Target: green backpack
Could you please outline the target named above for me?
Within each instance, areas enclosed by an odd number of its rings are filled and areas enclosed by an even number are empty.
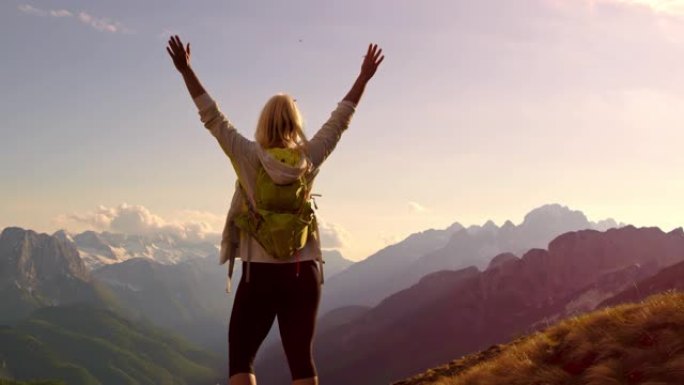
[[[305,175],[289,184],[280,185],[275,183],[260,164],[257,174],[254,200],[256,207],[253,206],[241,184],[241,189],[245,197],[246,206],[241,213],[237,214],[234,220],[237,227],[253,237],[264,249],[267,253],[276,259],[284,261],[291,259],[296,252],[305,246],[309,237],[315,229],[315,216],[310,199],[310,190],[311,186]],[[286,150],[274,148],[267,151],[282,161],[294,165],[298,159]]]

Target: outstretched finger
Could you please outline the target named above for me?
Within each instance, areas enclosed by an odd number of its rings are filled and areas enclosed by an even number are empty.
[[[184,51],[183,47],[184,47],[178,35],[175,35],[175,40],[176,44],[179,49],[179,50]]]
[[[168,43],[171,49],[175,54],[178,50],[177,44],[173,37],[171,37]]]
[[[174,61],[175,59],[175,57],[173,53],[169,47],[166,47],[166,50],[169,54]]]
[[[383,56],[385,55],[381,56],[379,60],[375,63],[376,67],[380,65],[380,63],[384,60],[385,56]]]
[[[188,41],[186,51],[189,56],[190,54],[190,44]]]

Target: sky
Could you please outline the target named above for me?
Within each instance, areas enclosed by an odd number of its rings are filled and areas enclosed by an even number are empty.
[[[584,212],[592,220],[612,218],[639,226],[659,226],[666,231],[684,225],[684,156],[681,151],[684,140],[684,0],[468,0],[226,1],[5,1],[0,2],[0,181],[0,227],[19,226],[45,232],[88,229],[143,233],[174,231],[189,237],[214,237],[222,228],[236,179],[228,160],[199,120],[196,110],[165,49],[169,34],[178,34],[192,46],[192,64],[202,83],[242,134],[251,139],[261,107],[272,94],[285,91],[297,98],[309,137],[314,134],[352,85],[369,42],[378,43],[387,56],[369,85],[336,150],[324,164],[315,184],[325,247],[340,249],[347,258],[358,260],[415,232],[461,224],[521,222],[527,211],[547,203],[559,203]]]

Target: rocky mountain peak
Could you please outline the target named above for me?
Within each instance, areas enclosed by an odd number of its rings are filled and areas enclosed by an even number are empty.
[[[4,229],[0,237],[0,266],[1,276],[0,281],[14,280],[21,284],[31,287],[36,286],[39,282],[53,279],[55,277],[74,277],[85,281],[89,280],[89,274],[79,255],[76,245],[64,238],[15,227],[9,227]]]
[[[57,238],[63,241],[64,242],[74,242],[73,236],[67,231],[63,229],[53,232],[52,236]]]
[[[458,222],[454,222],[453,224],[446,228],[446,232],[450,234],[452,234],[465,228],[464,227],[462,224]]]
[[[528,214],[525,215],[522,225],[534,228],[542,226],[546,227],[555,225],[562,225],[565,227],[588,228],[590,227],[590,223],[585,214],[578,210],[572,210],[566,206],[558,204],[547,204],[531,210]]]

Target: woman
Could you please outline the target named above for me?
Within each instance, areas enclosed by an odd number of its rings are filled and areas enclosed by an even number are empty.
[[[322,260],[319,237],[310,235],[303,248],[296,253],[296,262],[278,260],[269,255],[255,240],[244,232],[237,231],[233,221],[237,212],[243,209],[245,201],[253,205],[257,171],[262,167],[276,183],[289,183],[303,176],[312,182],[324,160],[330,155],[350,121],[367,83],[373,76],[384,57],[376,45],[369,45],[360,73],[350,90],[332,113],[330,118],[309,141],[302,131],[302,120],[294,100],[289,95],[279,94],[272,97],[262,110],[255,134],[255,142],[241,136],[219,109],[217,104],[206,92],[190,66],[190,43],[185,46],[177,35],[170,38],[166,48],[176,68],[182,75],[189,92],[199,111],[201,120],[216,139],[233,164],[244,192],[237,185],[225,225],[221,247],[221,264],[225,262],[235,254],[243,260],[243,275],[238,286],[229,326],[229,385],[256,385],[253,363],[258,349],[277,315],[283,345],[291,372],[294,385],[318,384],[318,378],[312,355],[312,346],[321,287],[323,281]]]

